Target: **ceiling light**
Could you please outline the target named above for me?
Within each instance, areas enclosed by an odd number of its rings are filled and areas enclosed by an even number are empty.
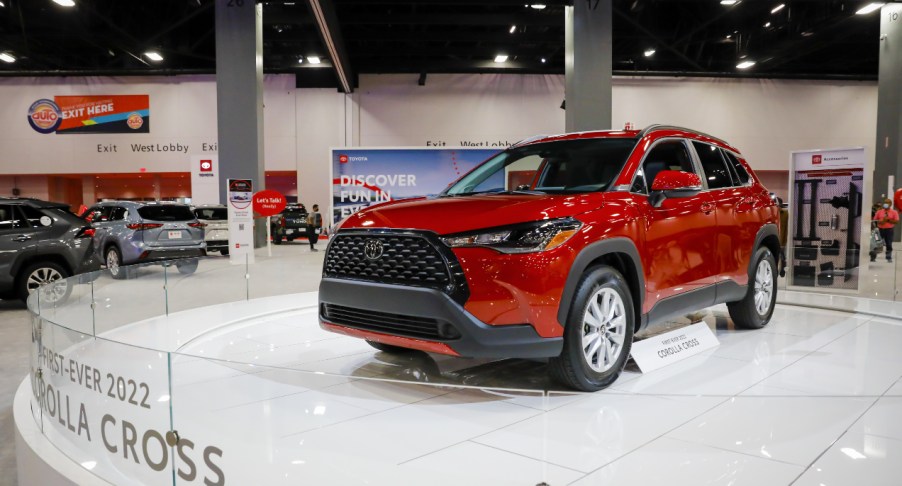
[[[512,35],[516,30],[516,25],[512,25],[509,30],[509,31]]]
[[[5,53],[0,53],[0,60],[1,60],[8,63],[12,63],[16,61],[15,57],[8,53],[4,52]]]
[[[61,6],[66,7],[73,7],[76,5],[75,4],[74,0],[52,0],[56,3]]]
[[[544,4],[533,4],[529,6],[531,7],[531,8],[539,10],[546,8],[546,5]]]
[[[747,69],[755,65],[757,63],[754,61],[747,60],[747,61],[740,62],[736,67],[739,69]]]
[[[5,3],[2,1],[0,1],[0,7],[5,7]]]
[[[723,5],[728,6],[732,6],[738,3],[738,0],[721,0],[720,4]]]
[[[647,49],[644,52],[645,57],[649,57],[653,55],[656,52],[655,49],[651,48]]]
[[[881,8],[886,2],[873,2],[855,12],[856,14],[863,15],[871,13]]]
[[[317,56],[307,56],[307,59],[310,64],[319,64],[321,63],[321,59]]]
[[[546,63],[546,58],[541,58],[541,62],[544,63]]]
[[[499,63],[503,63],[507,61],[508,57],[508,55],[500,54],[495,56],[494,61],[494,62]]]
[[[145,52],[145,56],[149,58],[149,59],[153,61],[158,62],[163,60],[163,57],[158,53],[154,51],[147,51],[149,52]]]
[[[781,4],[775,7],[771,10],[771,14],[775,14],[781,10],[785,7],[785,4]]]
[[[301,64],[303,63],[303,57],[299,57],[298,59],[298,63]]]
[[[765,29],[766,28],[771,26],[771,22],[766,22],[764,25]]]

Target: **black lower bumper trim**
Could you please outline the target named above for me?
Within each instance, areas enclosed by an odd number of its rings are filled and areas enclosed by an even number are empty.
[[[144,252],[139,260],[140,262],[164,260],[183,258],[201,257],[206,256],[206,250],[202,248],[195,249],[159,249],[147,250]]]
[[[529,324],[494,326],[483,323],[444,293],[433,289],[329,278],[323,278],[319,288],[320,317],[324,322],[362,330],[408,337],[415,337],[445,344],[463,357],[496,358],[544,358],[558,356],[562,350],[563,338],[545,338],[538,335],[533,327]],[[411,335],[410,323],[429,322],[448,323],[461,337],[454,339]],[[398,325],[396,330],[386,329],[385,324],[379,319],[379,315],[392,317]],[[333,316],[329,311],[336,306],[345,312]],[[444,335],[439,333],[432,336]]]

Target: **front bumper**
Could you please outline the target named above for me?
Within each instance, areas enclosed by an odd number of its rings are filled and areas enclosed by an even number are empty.
[[[324,329],[380,342],[432,352],[478,358],[546,358],[560,355],[564,339],[560,337],[543,338],[537,334],[534,327],[528,324],[501,325],[491,326],[479,320],[444,293],[434,289],[330,278],[323,278],[319,287],[320,319]],[[435,322],[438,335],[432,336],[418,327],[423,322]]]

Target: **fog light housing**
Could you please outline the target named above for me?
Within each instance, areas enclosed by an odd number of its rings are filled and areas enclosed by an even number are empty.
[[[452,325],[446,322],[440,322],[437,329],[439,336],[443,339],[459,339],[461,336],[460,332]]]

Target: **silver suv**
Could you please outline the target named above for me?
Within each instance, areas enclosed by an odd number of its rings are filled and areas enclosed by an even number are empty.
[[[219,251],[221,255],[229,255],[229,242],[228,213],[226,205],[211,205],[199,205],[194,208],[194,213],[199,221],[205,224],[205,239],[208,251]]]
[[[154,202],[111,201],[97,204],[88,209],[84,216],[95,228],[94,244],[97,252],[114,278],[125,278],[121,266],[143,262],[202,256],[206,256],[206,244],[204,240],[204,224],[199,222],[189,206],[177,203]],[[179,272],[185,274],[193,273],[197,267],[197,259],[175,262]]]

